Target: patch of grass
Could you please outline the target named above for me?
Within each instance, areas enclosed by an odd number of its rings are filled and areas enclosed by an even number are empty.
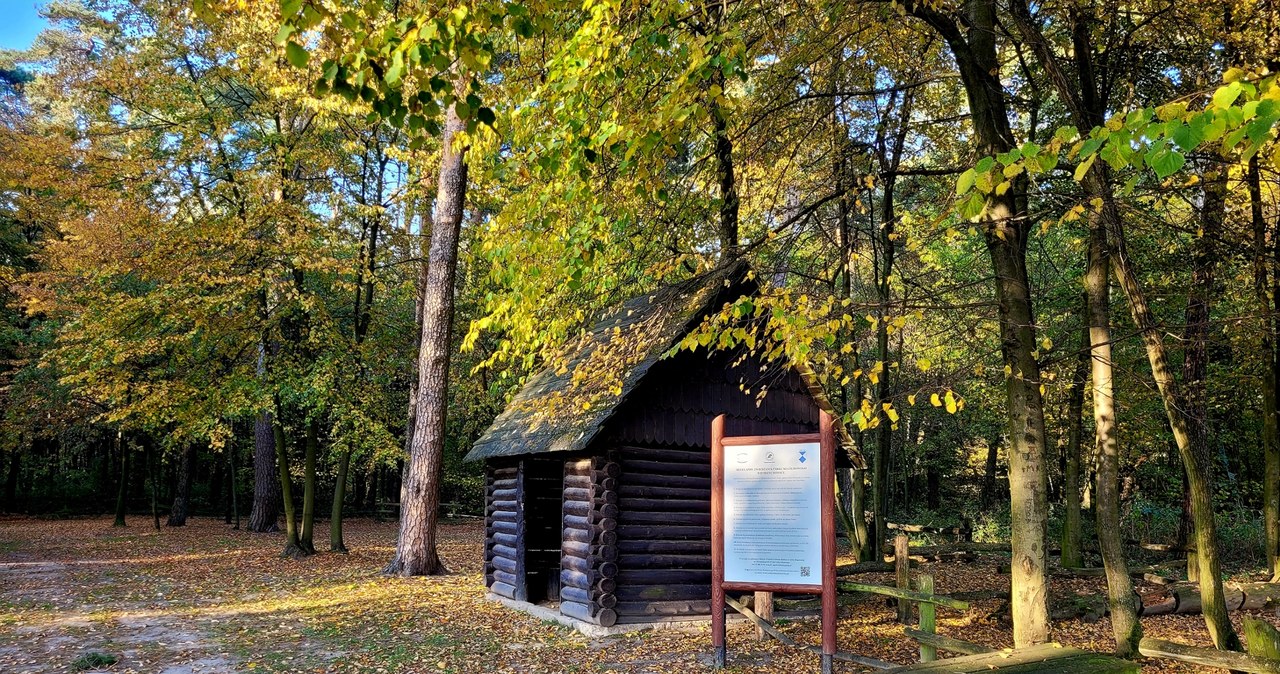
[[[119,660],[116,656],[96,651],[92,651],[82,655],[72,662],[71,667],[72,671],[81,671],[114,665]]]

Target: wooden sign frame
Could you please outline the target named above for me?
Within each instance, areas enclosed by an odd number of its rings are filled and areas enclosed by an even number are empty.
[[[821,595],[821,671],[826,674],[832,673],[836,644],[837,600],[835,567],[836,545],[834,513],[835,453],[834,420],[828,412],[821,411],[818,433],[786,435],[725,437],[725,415],[719,415],[712,422],[711,462],[712,466],[711,531],[712,582],[711,603],[714,662],[716,668],[724,668],[726,659],[725,630],[725,591],[802,593]],[[726,446],[810,443],[819,442],[820,454],[821,580],[820,584],[774,584],[725,581],[725,550],[724,458]]]

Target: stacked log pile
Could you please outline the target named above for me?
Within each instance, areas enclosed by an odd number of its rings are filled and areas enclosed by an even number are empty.
[[[710,512],[710,454],[705,450],[663,449],[622,447],[618,452],[622,470],[619,491],[619,536],[618,613],[620,622],[654,622],[692,617],[704,617],[710,613],[711,553]]]
[[[606,627],[614,625],[617,621],[619,557],[618,538],[619,509],[617,484],[621,469],[618,463],[597,456],[596,458],[566,461],[564,469],[561,563],[560,580],[560,611],[563,615]]]
[[[518,601],[528,601],[523,565],[525,557],[522,547],[524,543],[520,471],[517,465],[494,467],[487,471],[486,484],[486,510],[485,581],[489,592]]]

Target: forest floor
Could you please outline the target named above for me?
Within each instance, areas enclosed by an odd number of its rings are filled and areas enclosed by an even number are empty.
[[[127,528],[113,528],[107,518],[62,521],[0,518],[0,673],[75,672],[186,674],[226,672],[345,672],[392,673],[459,672],[708,672],[709,633],[705,627],[593,639],[485,601],[481,570],[481,526],[471,523],[443,526],[441,552],[453,574],[430,578],[386,578],[378,573],[393,551],[396,525],[355,519],[346,525],[349,555],[323,553],[298,561],[279,558],[282,537],[236,531],[214,519],[192,518],[185,528],[154,531],[147,519],[135,518]],[[894,610],[881,599],[866,598],[841,608],[840,649],[897,663],[915,662],[918,652],[895,621]],[[753,628],[738,623],[729,627],[730,672],[813,671],[817,657],[771,641],[755,642]],[[1001,599],[975,600],[967,613],[939,610],[939,632],[995,647],[1011,647],[1011,630],[1000,611]],[[934,574],[940,595],[1007,589],[1008,576],[995,573],[997,555],[976,562],[923,565],[920,571]],[[1091,623],[1075,620],[1055,623],[1053,638],[1062,644],[1105,651],[1111,647],[1110,626],[1106,619]],[[1149,617],[1142,621],[1148,635],[1208,645],[1200,615]],[[1103,581],[1053,578],[1051,592],[1056,602],[1070,602],[1072,594],[1101,592]],[[817,621],[795,621],[782,627],[799,641],[819,642]],[[1164,661],[1147,661],[1143,672],[1191,672],[1197,669]],[[97,669],[84,657],[97,651],[119,661]],[[868,574],[861,581],[892,584],[887,574]],[[838,664],[839,672],[864,671],[852,665]]]

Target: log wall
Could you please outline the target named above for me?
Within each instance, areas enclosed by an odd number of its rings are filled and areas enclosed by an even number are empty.
[[[569,617],[607,627],[617,623],[618,556],[617,533],[619,512],[617,486],[617,479],[621,472],[619,464],[604,457],[567,460],[564,465],[561,544],[560,553],[560,612]]]
[[[489,591],[501,596],[520,601],[527,601],[529,597],[524,565],[525,521],[523,510],[523,482],[519,461],[505,465],[490,465],[486,471],[486,536],[484,553],[485,563],[485,584]]]
[[[710,452],[702,449],[670,449],[622,447],[616,451],[622,469],[618,490],[618,622],[650,622],[707,617],[710,612]]]

